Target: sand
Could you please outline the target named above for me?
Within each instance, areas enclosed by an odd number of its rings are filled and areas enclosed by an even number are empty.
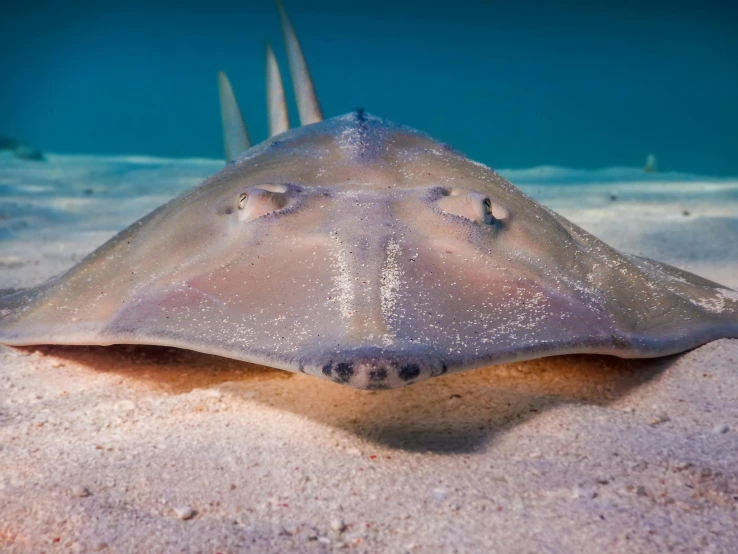
[[[650,360],[625,360],[600,356],[564,356],[450,375],[396,391],[361,392],[306,376],[176,349],[152,347],[38,347],[0,350],[0,552],[65,552],[429,552],[573,553],[736,552],[738,533],[738,340],[720,340],[679,356]],[[0,289],[32,285],[70,266],[115,232],[222,165],[216,161],[50,156],[47,163],[24,162],[0,155]],[[506,173],[527,192],[617,248],[662,260],[738,289],[738,182],[672,174],[647,177],[637,170],[617,169],[589,172],[544,168]]]

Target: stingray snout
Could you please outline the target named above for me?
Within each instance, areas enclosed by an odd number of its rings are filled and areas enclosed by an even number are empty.
[[[318,365],[320,376],[351,387],[366,390],[376,390],[400,388],[447,372],[448,366],[443,360],[429,353],[406,351],[395,351],[378,348],[360,348],[353,350],[337,352]]]

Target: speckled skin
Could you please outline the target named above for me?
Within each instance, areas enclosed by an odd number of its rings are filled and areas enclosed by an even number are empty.
[[[171,345],[305,373],[362,389],[396,388],[442,374],[504,362],[565,353],[601,353],[629,357],[652,357],[680,352],[718,338],[738,336],[738,292],[658,262],[622,254],[536,202],[495,173],[419,133],[358,112],[285,132],[255,147],[195,189],[167,203],[117,235],[64,274],[34,288],[0,299],[0,342],[8,345],[125,343]]]

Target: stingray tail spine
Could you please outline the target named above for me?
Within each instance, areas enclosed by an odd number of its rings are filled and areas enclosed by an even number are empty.
[[[290,125],[283,82],[277,61],[270,43],[266,41],[266,48],[267,97],[269,120],[270,137],[277,135],[288,130]]]
[[[318,100],[313,82],[300,44],[281,1],[277,0],[277,5],[279,12],[289,63],[290,71],[297,103],[301,126],[323,121],[323,115]]]
[[[229,79],[223,71],[218,73],[218,84],[224,145],[226,161],[231,162],[238,158],[242,153],[249,149],[251,145],[246,127],[239,107],[236,100]]]

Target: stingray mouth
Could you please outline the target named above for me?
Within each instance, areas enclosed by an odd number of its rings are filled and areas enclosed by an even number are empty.
[[[395,351],[378,347],[363,347],[349,350],[326,353],[305,361],[301,365],[302,371],[341,384],[364,390],[381,390],[399,388],[445,374],[449,368],[448,363],[430,351],[420,348],[404,351]]]

